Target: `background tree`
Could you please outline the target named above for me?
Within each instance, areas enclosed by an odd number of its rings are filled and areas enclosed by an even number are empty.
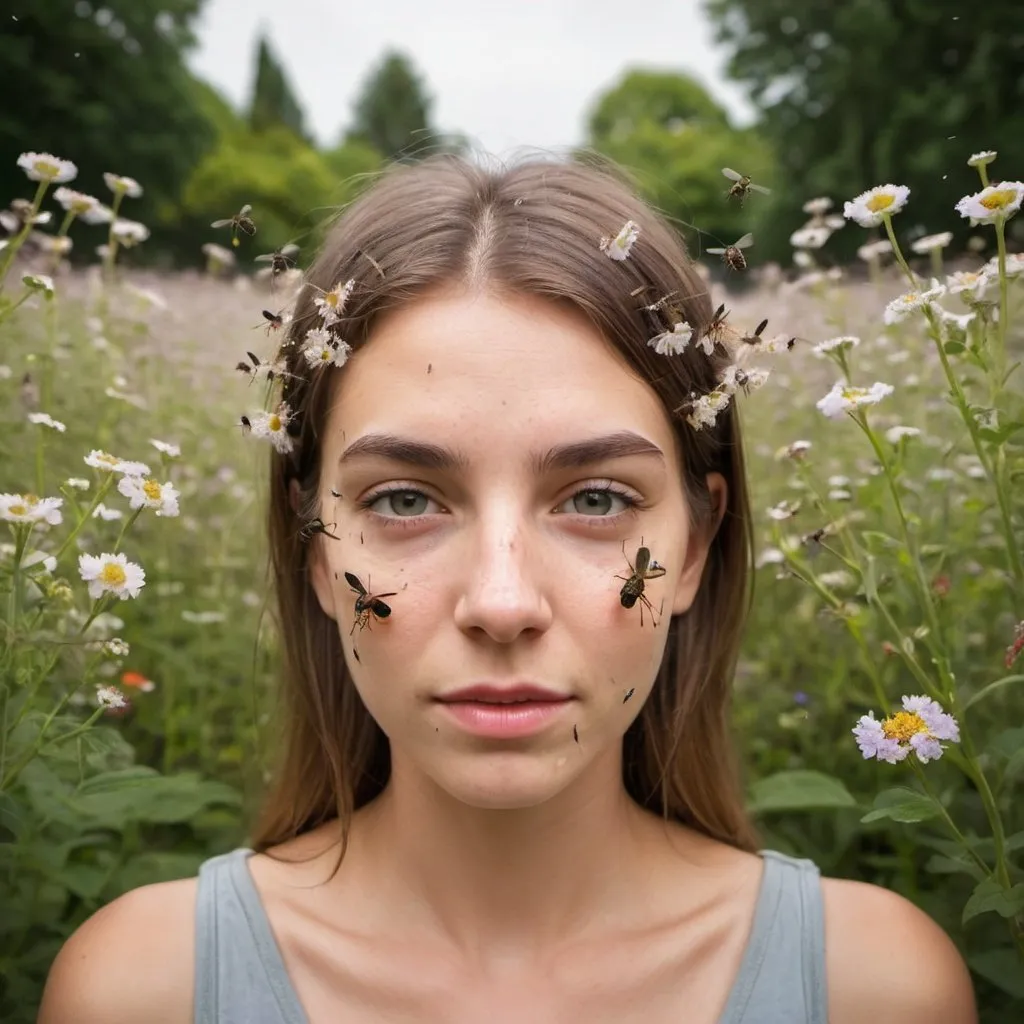
[[[187,71],[183,57],[194,42],[191,27],[203,0],[106,0],[95,12],[73,0],[28,0],[16,4],[17,21],[6,17],[0,39],[0,153],[0,206],[25,193],[29,184],[15,161],[22,150],[49,151],[76,162],[80,172],[72,187],[110,200],[101,175],[106,171],[132,176],[144,184],[145,194],[125,208],[126,215],[149,223],[155,237],[139,253],[160,248],[162,226],[172,214],[183,182],[196,162],[215,143],[216,129],[203,113],[211,98]]]
[[[638,187],[680,228],[694,255],[720,243],[728,244],[749,230],[756,230],[763,210],[762,195],[749,199],[744,207],[725,199],[731,183],[720,173],[723,166],[731,167],[771,187],[773,174],[772,154],[756,131],[734,129],[726,113],[697,81],[685,75],[634,70],[598,99],[588,121],[588,148],[614,160],[632,175]]]
[[[369,75],[355,104],[353,122],[346,140],[368,143],[389,159],[409,159],[420,153],[437,150],[437,139],[431,139],[430,112],[431,103],[421,79],[406,56],[391,50]]]
[[[781,181],[793,182],[789,189],[778,188],[759,241],[760,255],[780,258],[788,254],[788,234],[806,219],[799,209],[806,198],[828,194],[838,203],[874,185],[889,182],[907,184],[913,191],[907,219],[899,226],[920,234],[950,228],[962,243],[971,228],[951,210],[956,198],[978,188],[977,173],[964,165],[971,152],[994,148],[1001,154],[993,176],[1019,177],[1024,158],[1024,10],[1018,0],[994,0],[967,11],[959,0],[850,0],[842,4],[822,4],[814,0],[706,0],[706,9],[716,27],[717,39],[731,49],[728,74],[746,85],[762,116],[761,129],[777,151]],[[849,254],[863,239],[863,233],[839,232],[835,250]]]
[[[252,129],[258,132],[280,125],[292,130],[299,138],[306,138],[303,113],[281,65],[274,55],[265,36],[261,35],[258,41],[255,74],[249,118]]]

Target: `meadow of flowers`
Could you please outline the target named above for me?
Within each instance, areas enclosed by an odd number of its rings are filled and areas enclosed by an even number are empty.
[[[874,881],[909,896],[949,930],[971,965],[986,1021],[1019,1020],[1024,978],[1024,379],[1024,256],[1007,251],[1006,228],[1024,198],[1021,182],[988,182],[994,154],[974,154],[980,192],[950,203],[950,218],[969,217],[992,256],[944,266],[945,233],[900,246],[900,214],[914,199],[905,186],[883,185],[846,202],[841,216],[824,197],[807,201],[808,223],[793,234],[798,278],[762,272],[759,287],[727,301],[738,360],[716,391],[696,401],[690,415],[698,428],[728,401],[742,401],[758,538],[756,601],[736,682],[735,718],[749,777],[749,802],[769,847],[814,858],[825,873]],[[27,191],[0,251],[0,733],[0,1019],[32,1021],[44,975],[63,938],[96,908],[137,884],[194,874],[201,860],[245,841],[245,818],[265,781],[273,751],[276,639],[269,617],[260,507],[266,442],[287,445],[286,424],[271,397],[277,330],[301,277],[288,258],[262,260],[260,275],[232,277],[248,248],[209,243],[207,274],[149,275],[124,267],[123,250],[146,242],[148,229],[121,216],[142,185],[114,174],[104,176],[111,204],[68,189],[75,165],[47,154],[24,154]],[[870,281],[855,282],[826,262],[828,238],[837,230],[862,231]],[[310,331],[308,359],[343,361],[329,336],[331,296],[324,295],[322,327]],[[76,245],[99,241],[96,266],[71,272],[66,261],[76,220]],[[246,247],[258,211],[242,211],[219,226]],[[668,356],[690,342],[685,324],[651,342]],[[754,330],[765,317],[785,335]],[[52,236],[40,230],[56,214],[61,224]]]

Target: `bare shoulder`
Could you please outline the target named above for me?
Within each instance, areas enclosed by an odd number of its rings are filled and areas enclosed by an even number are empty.
[[[150,1024],[190,1024],[193,1016],[195,902],[197,883],[196,877],[144,886],[130,891],[94,913],[72,934],[61,949],[50,970],[36,1024],[135,1024],[143,1019]]]
[[[941,927],[911,902],[888,889],[860,882],[828,878],[822,880],[825,924],[830,1024],[862,1024],[866,1020],[879,1024],[977,1024],[978,1019],[971,977],[956,947]]]

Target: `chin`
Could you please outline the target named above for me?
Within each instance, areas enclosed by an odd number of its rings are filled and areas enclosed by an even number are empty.
[[[452,798],[468,806],[484,810],[521,810],[539,806],[554,798],[570,784],[572,778],[566,774],[566,766],[559,771],[548,758],[518,755],[514,758],[497,757],[492,764],[485,765],[480,762],[491,759],[482,754],[463,770],[448,768],[429,772],[434,783]]]

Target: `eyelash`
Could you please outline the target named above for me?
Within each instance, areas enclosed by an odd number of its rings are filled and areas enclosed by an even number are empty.
[[[586,485],[579,488],[567,497],[566,501],[584,493],[606,493],[615,495],[627,505],[626,510],[611,516],[584,516],[583,518],[598,521],[594,524],[598,529],[610,523],[618,524],[627,516],[635,516],[638,512],[650,508],[649,504],[633,494],[609,484],[602,483],[594,485]],[[369,511],[371,505],[375,503],[382,497],[397,493],[406,494],[410,493],[421,494],[429,499],[430,496],[420,489],[409,487],[392,487],[372,493],[358,502],[357,507],[363,511]],[[379,513],[370,512],[386,528],[394,527],[405,529],[414,526],[422,516],[385,516]]]

